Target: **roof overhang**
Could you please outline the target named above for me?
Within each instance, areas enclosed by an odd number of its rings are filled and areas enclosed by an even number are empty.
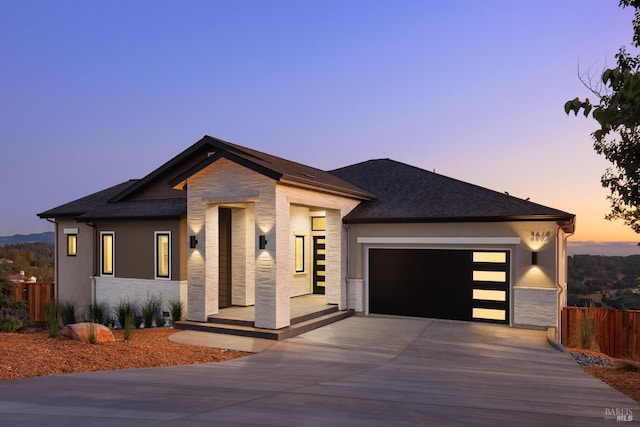
[[[551,221],[555,222],[564,230],[568,232],[574,232],[566,230],[574,230],[575,216],[542,215],[510,216],[476,217],[427,217],[421,218],[417,217],[399,218],[351,218],[347,215],[342,221],[346,224],[372,224],[379,223],[383,224],[400,223],[458,223],[469,222],[473,223],[492,222],[522,222]]]

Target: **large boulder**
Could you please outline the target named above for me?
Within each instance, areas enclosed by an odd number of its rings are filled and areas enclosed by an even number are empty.
[[[84,322],[82,323],[70,324],[65,326],[60,333],[61,335],[87,343],[89,343],[91,334],[95,336],[95,343],[111,342],[115,342],[114,336],[111,330],[104,325],[93,323]]]

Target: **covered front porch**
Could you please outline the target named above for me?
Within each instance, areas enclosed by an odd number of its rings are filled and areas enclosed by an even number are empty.
[[[290,298],[290,316],[291,322],[289,326],[275,330],[255,327],[255,306],[233,306],[220,309],[216,314],[208,316],[207,322],[181,321],[174,324],[176,329],[191,330],[259,338],[278,340],[289,338],[354,315],[354,310],[339,310],[337,304],[327,304],[324,295],[315,295],[312,294]]]

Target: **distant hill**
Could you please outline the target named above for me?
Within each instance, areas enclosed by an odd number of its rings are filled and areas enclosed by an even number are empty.
[[[0,246],[4,246],[13,244],[24,243],[41,243],[54,244],[55,234],[54,232],[44,232],[42,233],[34,233],[26,235],[22,234],[18,234],[11,236],[0,236]]]
[[[621,256],[640,255],[640,247],[637,242],[605,242],[583,241],[576,241],[568,240],[568,255],[591,255],[614,256]]]
[[[568,257],[568,306],[587,306],[591,302],[597,307],[633,310],[640,310],[640,285],[637,279],[640,275],[640,255],[624,256],[574,255]]]

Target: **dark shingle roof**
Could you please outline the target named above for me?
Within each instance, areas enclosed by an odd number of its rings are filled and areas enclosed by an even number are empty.
[[[224,157],[260,173],[279,181],[345,195],[361,199],[371,199],[372,195],[328,172],[235,144],[206,135],[202,139],[148,175],[133,186],[116,196],[113,201],[123,200],[143,187],[157,177],[172,169],[186,158],[206,149],[211,154],[194,166],[176,176],[170,183],[173,187],[179,187],[188,178],[219,159]]]
[[[124,219],[149,218],[170,218],[179,217],[186,212],[186,199],[182,198],[178,199],[134,200],[110,204],[109,200],[136,184],[140,180],[130,180],[125,182],[38,214],[40,218],[72,217],[84,221],[113,218]]]
[[[349,196],[363,201],[344,218],[346,223],[433,222],[527,220],[553,220],[573,224],[574,215],[444,176],[388,159],[371,160],[327,172],[214,138],[207,136],[142,179],[128,181],[39,214],[41,218],[71,217],[85,221],[101,219],[170,218],[180,217],[186,213],[186,197],[147,199],[135,196],[158,180],[163,180],[175,173],[180,175],[171,180],[171,186],[179,187],[190,176],[222,157],[229,159],[281,182]]]
[[[388,159],[379,159],[364,162],[334,170],[329,172],[377,196],[374,200],[362,202],[344,218],[346,223],[407,222],[448,222],[471,221],[543,220],[573,221],[574,215],[451,178],[399,162]]]

